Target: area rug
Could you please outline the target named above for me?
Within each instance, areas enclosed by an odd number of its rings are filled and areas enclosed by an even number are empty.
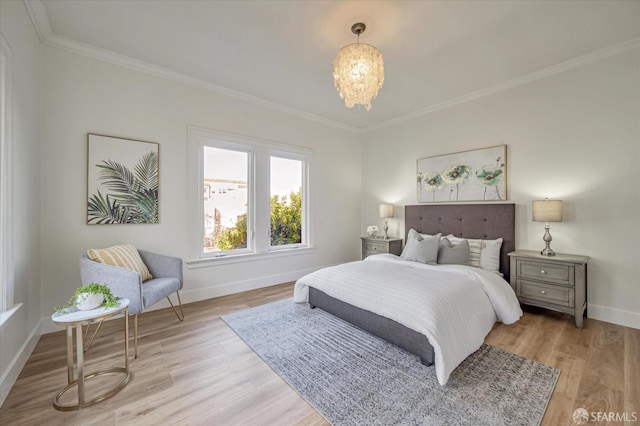
[[[556,369],[485,344],[469,357],[453,372],[445,386],[439,386],[434,367],[423,366],[417,357],[338,318],[319,309],[310,309],[308,304],[294,304],[291,298],[221,317],[266,363],[333,425],[540,425],[560,372]]]

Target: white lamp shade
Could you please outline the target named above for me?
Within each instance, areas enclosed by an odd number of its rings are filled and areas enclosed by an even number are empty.
[[[562,200],[552,200],[546,199],[544,200],[536,200],[532,202],[533,221],[542,222],[562,222]]]
[[[379,207],[379,217],[384,218],[390,218],[394,216],[394,206],[391,204],[380,204]]]

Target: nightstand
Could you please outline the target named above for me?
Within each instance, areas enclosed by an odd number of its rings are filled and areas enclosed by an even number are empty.
[[[510,258],[510,283],[521,303],[541,307],[574,315],[577,328],[583,328],[583,318],[587,301],[587,268],[588,256],[564,254],[557,254],[553,256],[543,256],[538,251],[517,250],[508,254]]]
[[[391,253],[399,256],[402,252],[402,245],[403,239],[393,238],[386,239],[367,237],[361,237],[362,243],[362,259],[364,259],[368,256],[381,253]]]

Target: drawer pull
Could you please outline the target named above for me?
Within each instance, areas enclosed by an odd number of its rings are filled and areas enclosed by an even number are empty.
[[[545,295],[546,293],[546,291],[545,290],[541,290],[541,294]]]
[[[374,247],[373,250],[376,251],[377,251],[377,247]]]
[[[541,270],[541,274],[546,274],[546,270],[542,269],[544,270]]]

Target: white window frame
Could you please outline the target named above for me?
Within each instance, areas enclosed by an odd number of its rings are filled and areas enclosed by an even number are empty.
[[[190,126],[188,130],[189,136],[188,169],[189,197],[190,259],[187,264],[190,268],[256,260],[267,258],[307,253],[313,250],[313,236],[312,217],[310,213],[310,186],[309,177],[312,155],[312,150],[306,148],[255,138]],[[248,190],[247,226],[248,230],[247,249],[213,253],[205,253],[203,249],[204,223],[204,201],[202,195],[202,183],[204,179],[204,146],[250,152]],[[271,227],[270,222],[270,156],[295,159],[303,162],[303,236],[302,243],[279,246],[270,246]]]
[[[11,185],[12,179],[12,132],[11,128],[12,122],[11,72],[12,68],[11,55],[11,50],[3,35],[0,32],[0,173],[0,300],[0,326],[2,326],[6,321],[22,304],[14,305],[14,276],[12,252],[12,243],[13,239],[12,230],[13,225],[12,210],[12,189]]]

